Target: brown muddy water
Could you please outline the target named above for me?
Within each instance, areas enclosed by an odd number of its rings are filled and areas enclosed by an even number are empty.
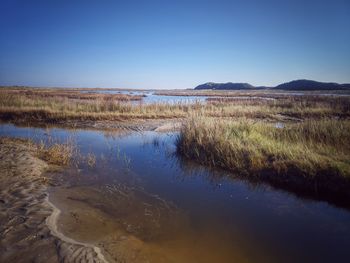
[[[177,133],[135,132],[125,134],[82,130],[19,128],[12,125],[0,125],[0,135],[48,140],[51,136],[63,141],[68,137],[74,138],[81,153],[85,155],[95,155],[96,164],[92,167],[83,162],[56,175],[55,185],[50,188],[49,199],[56,211],[49,221],[56,223],[57,230],[63,237],[78,243],[89,244],[99,248],[107,261],[128,262],[348,262],[350,258],[350,211],[325,202],[301,198],[296,194],[276,189],[264,184],[253,184],[237,178],[233,179],[231,174],[218,170],[211,170],[176,157],[175,144]]]

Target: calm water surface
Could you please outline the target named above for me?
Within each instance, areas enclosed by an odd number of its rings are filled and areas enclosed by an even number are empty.
[[[237,254],[248,262],[350,262],[350,212],[323,202],[306,200],[284,191],[277,190],[265,185],[253,185],[241,180],[229,178],[227,173],[220,171],[213,171],[178,158],[175,153],[176,133],[163,134],[152,132],[120,134],[86,130],[72,131],[61,129],[18,128],[12,125],[0,125],[0,135],[30,138],[37,140],[46,139],[50,136],[64,141],[68,137],[73,137],[81,153],[86,154],[93,153],[96,157],[96,166],[91,168],[84,164],[79,165],[79,185],[105,185],[122,184],[136,186],[173,204],[186,215],[188,224],[184,231],[186,242],[182,240],[183,244],[195,254],[202,254],[211,262],[237,262]],[[171,243],[171,235],[167,240]],[[182,244],[174,244],[176,248]]]
[[[93,91],[93,93],[112,94],[117,94],[138,95],[144,95],[146,96],[142,98],[142,103],[147,104],[155,104],[153,103],[162,104],[189,104],[197,102],[205,102],[208,97],[204,96],[172,96],[156,95],[154,91],[140,91],[112,90],[102,90],[100,91]],[[88,93],[92,91],[90,91],[81,91],[84,93]],[[135,102],[136,105],[139,102]]]

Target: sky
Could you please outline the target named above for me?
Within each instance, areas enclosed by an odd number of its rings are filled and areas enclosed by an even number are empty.
[[[166,1],[108,1],[20,0],[0,0],[0,85],[56,86],[65,87],[100,87],[154,89],[177,89],[192,88],[206,82],[247,82],[253,85],[261,85],[272,86],[295,79],[310,79],[333,82],[350,83],[350,0],[300,0],[286,1],[281,0],[249,1],[204,1]]]

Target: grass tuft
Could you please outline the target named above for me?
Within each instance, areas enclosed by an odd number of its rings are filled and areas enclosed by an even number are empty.
[[[60,166],[66,166],[70,164],[71,164],[74,153],[76,150],[76,148],[72,143],[68,142],[62,144],[60,143],[56,143],[49,145],[44,145],[46,144],[42,142],[39,144],[34,146],[36,149],[37,156],[41,159],[45,161],[49,164]]]
[[[251,174],[258,175],[267,171],[278,175],[291,173],[311,177],[329,175],[345,177],[350,177],[350,125],[350,121],[326,119],[318,120],[307,120],[303,122],[286,124],[283,128],[278,128],[274,124],[244,119],[236,120],[221,120],[199,116],[192,116],[183,126],[177,141],[178,151],[187,157],[209,165],[223,168],[246,175]]]

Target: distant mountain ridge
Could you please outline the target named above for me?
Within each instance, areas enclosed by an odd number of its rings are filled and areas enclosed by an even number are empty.
[[[296,80],[278,85],[273,89],[292,90],[337,90],[350,89],[350,84],[340,84],[332,82],[319,82],[311,80],[307,80],[303,79],[304,80]]]
[[[226,83],[216,83],[210,82],[203,84],[199,85],[194,89],[197,90],[209,89],[216,90],[242,90],[265,89],[272,89],[291,90],[295,90],[299,91],[306,90],[343,90],[350,89],[350,84],[340,84],[332,82],[321,82],[310,80],[302,79],[300,80],[295,80],[278,85],[274,87],[254,86],[248,83],[234,83],[230,82]]]
[[[225,90],[232,90],[249,89],[255,89],[257,88],[247,83],[234,83],[230,82],[226,83],[219,83],[207,82],[209,83],[202,84],[194,88],[198,90],[206,89]]]

